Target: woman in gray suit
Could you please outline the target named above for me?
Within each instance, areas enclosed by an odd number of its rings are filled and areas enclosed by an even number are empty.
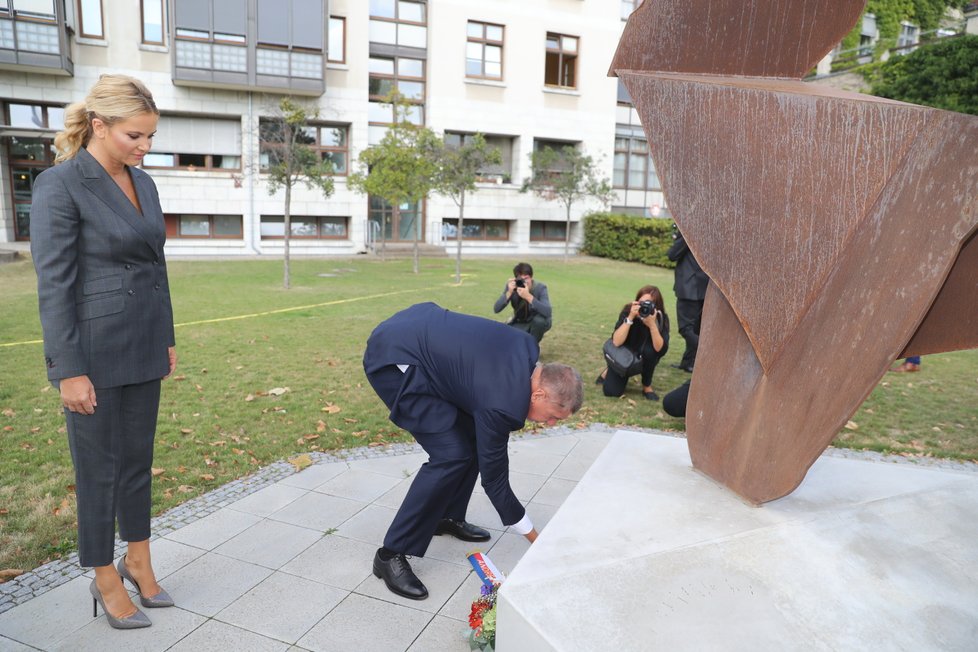
[[[102,75],[83,102],[72,104],[65,110],[65,129],[55,137],[58,164],[42,173],[35,183],[31,213],[31,249],[38,280],[38,295],[48,379],[59,388],[67,425],[68,441],[75,470],[80,564],[96,569],[90,592],[114,628],[149,627],[150,620],[132,603],[121,579],[128,579],[139,592],[143,607],[169,607],[174,603],[156,581],[150,557],[151,468],[161,380],[173,372],[176,362],[172,312],[164,255],[165,227],[156,187],[148,175],[135,167],[150,149],[160,115],[150,93],[139,80],[120,75]],[[116,518],[121,539],[128,542],[127,554],[113,567]]]

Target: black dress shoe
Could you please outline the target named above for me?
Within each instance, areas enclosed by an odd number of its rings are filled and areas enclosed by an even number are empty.
[[[473,542],[482,542],[490,540],[490,533],[484,529],[466,522],[452,519],[442,519],[436,528],[435,535],[447,534],[464,541]]]
[[[404,554],[397,553],[388,561],[382,560],[379,549],[373,561],[373,574],[384,581],[388,589],[397,595],[416,600],[422,600],[428,597],[428,591],[425,586],[413,572]]]

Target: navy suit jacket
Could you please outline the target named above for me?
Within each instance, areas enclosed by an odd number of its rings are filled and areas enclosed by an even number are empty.
[[[437,433],[451,429],[460,411],[470,415],[474,423],[478,463],[483,486],[504,524],[516,524],[526,513],[510,487],[507,447],[510,433],[523,427],[528,412],[531,389],[530,379],[539,356],[538,344],[529,334],[492,320],[451,312],[429,302],[415,305],[396,314],[379,325],[370,336],[364,358],[364,369],[368,375],[390,365],[409,365],[400,393],[391,407],[390,419],[398,426],[413,433]]]
[[[31,212],[31,251],[38,279],[38,296],[48,378],[53,381],[86,374],[96,388],[134,384],[164,377],[169,371],[168,347],[174,345],[173,317],[164,255],[165,225],[155,184],[143,170],[128,168],[142,209],[142,215],[104,169],[84,148],[75,157],[40,173],[34,185]]]

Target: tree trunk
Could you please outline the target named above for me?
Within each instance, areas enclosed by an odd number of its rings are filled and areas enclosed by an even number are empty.
[[[412,228],[413,232],[413,270],[414,274],[419,274],[419,245],[420,229],[419,229],[421,217],[421,203],[419,200],[418,205],[418,209],[416,213],[416,221]]]
[[[464,216],[465,191],[463,189],[460,194],[460,200],[459,205],[460,209],[458,222],[457,235],[456,271],[456,275],[455,280],[457,285],[461,283],[461,268],[462,246],[462,240]]]
[[[564,263],[567,263],[569,259],[569,246],[571,231],[571,203],[566,203],[566,215],[565,238]]]
[[[291,184],[285,184],[285,201],[283,221],[284,223],[284,289],[290,289],[290,222]]]
[[[386,262],[386,220],[385,211],[381,211],[380,227],[381,249],[381,258],[382,262]],[[392,221],[396,221],[399,211],[398,206],[393,205]]]

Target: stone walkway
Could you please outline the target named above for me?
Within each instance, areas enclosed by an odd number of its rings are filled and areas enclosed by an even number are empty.
[[[178,603],[176,608],[145,610],[155,625],[136,631],[112,630],[101,614],[93,620],[88,589],[92,574],[79,568],[75,556],[46,565],[0,586],[0,652],[30,650],[223,651],[298,650],[447,652],[468,650],[467,621],[471,601],[479,595],[479,583],[465,556],[474,549],[483,549],[504,573],[512,569],[530,544],[521,536],[505,531],[486,496],[477,485],[467,519],[490,529],[494,537],[486,544],[471,544],[448,537],[435,537],[424,559],[412,559],[412,566],[430,590],[429,599],[415,602],[393,595],[371,572],[373,555],[425,454],[417,445],[402,444],[383,449],[362,449],[313,456],[315,463],[299,472],[286,462],[274,463],[252,477],[230,483],[154,519],[154,565],[161,583]],[[511,483],[538,528],[542,529],[615,432],[598,425],[588,430],[553,429],[541,434],[514,437],[510,446]]]
[[[494,538],[483,546],[435,536],[426,556],[411,563],[431,592],[428,600],[417,602],[396,597],[371,572],[372,558],[415,473],[427,457],[415,443],[384,447],[312,454],[314,464],[299,472],[284,460],[192,500],[154,519],[154,566],[162,583],[177,602],[177,608],[146,610],[154,627],[133,631],[111,630],[103,616],[91,618],[89,586],[92,574],[78,567],[76,555],[48,564],[0,585],[0,652],[31,650],[221,651],[304,650],[383,652],[463,652],[469,649],[465,636],[470,603],[479,593],[479,583],[465,557],[474,549],[483,549],[505,574],[511,571],[529,546],[524,538],[504,530],[489,501],[477,485],[467,519],[490,529]],[[511,482],[538,528],[542,530],[617,430],[595,423],[584,431],[564,427],[514,437],[510,445]],[[824,455],[978,472],[976,464],[928,458],[908,458],[830,448]]]

